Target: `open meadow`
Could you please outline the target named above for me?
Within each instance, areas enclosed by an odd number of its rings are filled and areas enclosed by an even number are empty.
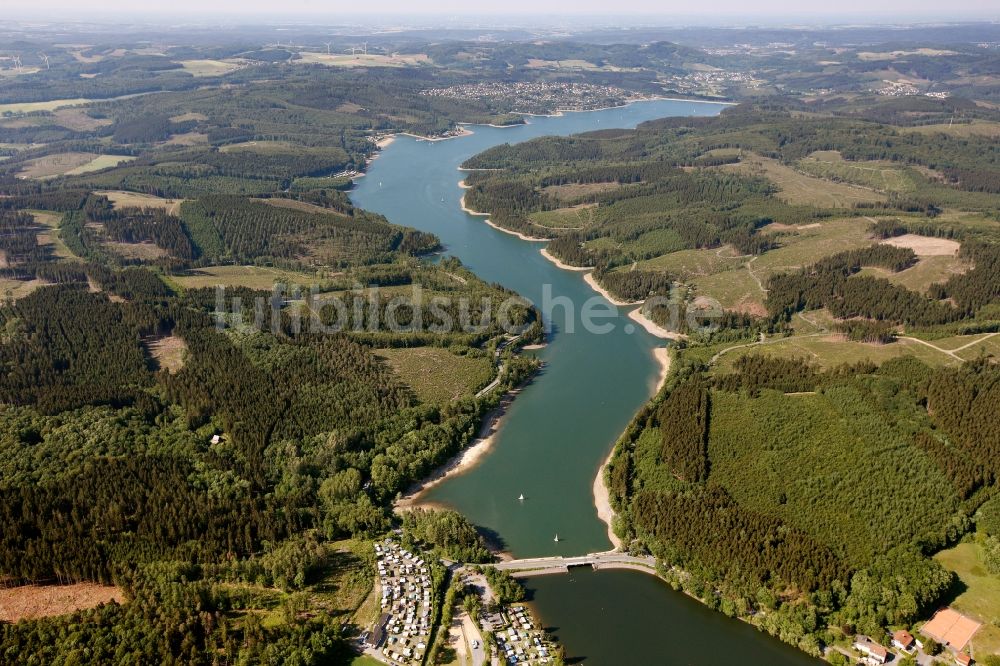
[[[951,604],[955,609],[984,623],[971,640],[971,648],[974,656],[985,654],[1000,654],[1000,576],[989,573],[980,559],[981,547],[974,542],[964,541],[951,548],[939,552],[934,557],[941,565],[956,573],[960,582],[960,592]]]

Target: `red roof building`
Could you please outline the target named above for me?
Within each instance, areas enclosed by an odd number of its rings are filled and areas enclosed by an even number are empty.
[[[892,634],[892,645],[897,648],[908,651],[912,649],[915,645],[915,639],[907,630],[899,630]]]

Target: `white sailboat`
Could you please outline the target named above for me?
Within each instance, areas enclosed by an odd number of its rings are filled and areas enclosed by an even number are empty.
[[[554,540],[555,542],[559,542],[560,541],[558,533],[555,534]]]
[[[523,493],[519,495],[518,500],[520,501],[524,501],[525,499]]]

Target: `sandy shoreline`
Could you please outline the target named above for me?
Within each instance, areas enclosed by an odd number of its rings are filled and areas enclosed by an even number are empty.
[[[507,234],[512,235],[526,242],[548,242],[552,240],[548,238],[540,238],[532,237],[522,233],[507,229],[495,224],[488,218],[489,214],[473,210],[467,207],[464,194],[460,201],[460,206],[463,212],[473,216],[487,217],[483,222],[489,226],[497,230]],[[459,182],[459,186],[464,189],[469,189],[464,180]]]
[[[499,231],[516,237],[527,242],[549,242],[553,239],[547,238],[540,238],[529,236],[525,234],[507,229],[497,225],[488,218],[482,221],[489,226]],[[481,212],[479,215],[483,215]]]
[[[566,264],[549,253],[546,248],[542,248],[540,252],[543,257],[561,269],[573,271],[592,271],[594,267],[579,267]]]
[[[424,141],[433,142],[449,140],[465,136],[472,135],[474,132],[459,124],[457,132],[446,136],[429,137],[407,132],[399,132],[399,134],[411,137],[419,141]]]
[[[593,483],[593,496],[598,518],[607,525],[607,535],[615,550],[621,550],[622,544],[620,539],[614,532],[612,525],[615,514],[610,504],[610,494],[605,481],[605,471],[612,458],[617,447],[617,443],[599,468]],[[652,350],[654,358],[660,367],[660,371],[654,394],[662,388],[669,374],[671,363],[668,347],[657,347]]]
[[[460,201],[460,206],[462,211],[470,215],[487,217],[490,214],[477,211],[467,207],[464,193]],[[464,189],[469,189],[468,186],[464,186],[463,185]],[[459,186],[462,186],[461,182]]]
[[[613,550],[620,550],[622,546],[621,539],[613,532],[612,523],[614,513],[610,503],[610,494],[604,479],[604,473],[613,456],[616,449],[616,445],[598,469],[593,485],[594,502],[597,512],[598,519],[606,524],[608,538],[612,545]]]
[[[476,466],[493,446],[501,426],[502,417],[520,390],[516,388],[505,395],[498,406],[489,412],[484,420],[476,439],[447,462],[438,468],[429,476],[413,485],[394,504],[394,509],[403,510],[414,508],[441,508],[438,504],[431,502],[422,502],[421,497],[430,489],[442,482],[447,478],[461,474]]]
[[[584,281],[594,290],[615,306],[622,307],[640,305],[643,301],[623,301],[617,298],[599,284],[591,272],[584,274]]]
[[[646,330],[650,334],[663,339],[676,340],[682,340],[688,337],[681,333],[669,330],[657,324],[651,320],[642,313],[642,308],[640,307],[628,313],[629,318],[636,322]]]

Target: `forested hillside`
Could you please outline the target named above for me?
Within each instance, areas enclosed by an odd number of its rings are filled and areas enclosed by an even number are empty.
[[[668,383],[627,429],[606,472],[619,534],[630,551],[656,555],[668,582],[813,654],[850,645],[855,632],[878,637],[901,627],[914,629],[962,587],[934,554],[972,539],[978,509],[998,493],[998,442],[989,429],[998,405],[1000,314],[1000,202],[997,139],[958,139],[942,132],[916,132],[839,113],[801,115],[801,103],[733,106],[714,119],[669,118],[628,130],[609,130],[495,147],[468,160],[466,204],[505,228],[549,239],[550,255],[572,266],[591,267],[598,283],[625,302],[670,296],[641,314],[665,326],[680,312],[680,334]],[[721,304],[721,314],[704,322],[697,317],[705,302]],[[979,527],[984,563],[992,562],[988,531]]]
[[[744,102],[713,118],[667,118],[639,126],[493,148],[468,161],[466,204],[504,228],[552,240],[546,249],[628,302],[670,293],[682,322],[671,378],[621,440],[607,474],[619,530],[630,550],[657,555],[671,583],[814,654],[853,635],[913,625],[955,591],[951,571],[931,556],[975,533],[988,572],[1000,568],[996,415],[1000,321],[1000,167],[996,27],[704,30],[696,47],[683,29],[600,30],[568,39],[564,28],[387,30],[357,36],[311,24],[231,28],[30,24],[11,21],[0,49],[0,568],[5,592],[52,591],[85,582],[115,601],[0,625],[1,663],[330,664],[352,660],[350,640],[379,617],[372,540],[399,526],[404,544],[462,561],[493,559],[476,527],[453,511],[391,515],[395,499],[469,444],[503,396],[540,367],[517,348],[541,340],[540,312],[501,286],[484,283],[443,249],[438,238],[353,206],[346,192],[391,134],[443,138],[463,133],[462,123],[520,124],[530,114],[614,106],[653,95]],[[520,600],[525,592],[508,574],[485,570],[501,600]],[[711,298],[724,307],[716,330],[699,330],[701,305]],[[433,588],[444,599],[445,570],[433,564]],[[662,325],[672,313],[662,305],[644,314]],[[503,313],[521,334],[500,328]]]
[[[372,147],[370,128],[327,145],[302,117],[290,122],[321,146],[305,149],[284,135],[259,143],[229,137],[229,148],[154,146],[173,133],[196,131],[201,120],[170,120],[165,97],[155,118],[115,121],[112,140],[140,159],[99,173],[42,180],[20,179],[12,162],[0,186],[0,274],[5,294],[0,309],[0,496],[0,571],[8,586],[92,583],[117,586],[125,602],[57,618],[0,626],[0,661],[60,663],[79,658],[80,641],[87,641],[89,662],[153,660],[168,663],[254,663],[329,663],[350,658],[343,630],[371,588],[371,562],[342,563],[342,540],[376,537],[393,526],[390,507],[397,495],[447,461],[475,437],[483,417],[508,389],[528,379],[537,362],[519,357],[500,323],[499,310],[524,331],[520,344],[538,339],[538,312],[499,286],[485,284],[453,258],[430,264],[420,258],[441,248],[437,238],[354,207],[342,190],[349,179],[333,173],[361,166]],[[437,372],[453,377],[449,393],[426,391],[421,351],[432,348]],[[365,589],[349,600],[325,598],[339,576]],[[314,89],[311,105],[342,104]],[[196,93],[185,110],[198,117]],[[496,377],[496,389],[474,397]]]
[[[933,369],[912,358],[882,364],[843,365],[824,371],[803,360],[742,356],[732,373],[714,373],[681,353],[682,368],[658,399],[638,417],[619,445],[606,476],[621,521],[618,527],[632,550],[647,549],[663,561],[669,581],[729,614],[747,617],[767,631],[808,651],[852,637],[854,631],[879,636],[888,627],[911,626],[936,608],[953,584],[953,575],[928,556],[968,531],[975,508],[995,490],[997,438],[980,431],[997,405],[996,388],[1000,375],[995,364],[985,360],[954,369]]]

